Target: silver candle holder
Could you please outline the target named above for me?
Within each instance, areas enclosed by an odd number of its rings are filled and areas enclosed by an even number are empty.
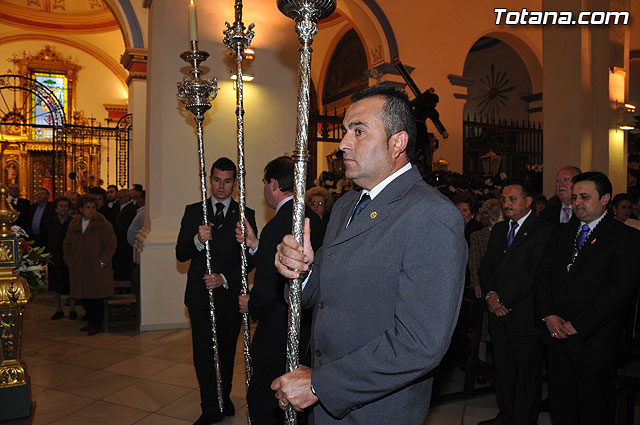
[[[307,163],[309,159],[308,147],[309,101],[310,74],[313,38],[318,30],[317,24],[319,20],[329,16],[333,13],[336,7],[336,0],[277,0],[277,4],[281,13],[295,21],[295,29],[300,43],[299,56],[297,110],[297,120],[296,143],[292,157],[294,161],[294,187],[292,232],[298,243],[303,244],[303,236],[305,212],[305,206],[304,202],[306,186]],[[288,332],[287,351],[287,371],[291,372],[299,366],[299,352],[302,278],[291,279],[289,294]],[[286,425],[297,425],[297,414],[290,404],[286,411]]]
[[[190,71],[191,77],[185,76],[182,82],[177,84],[177,97],[194,116],[197,128],[197,134],[199,161],[199,170],[202,210],[203,214],[203,224],[208,224],[206,176],[203,135],[203,122],[205,113],[211,108],[211,102],[215,99],[218,90],[216,78],[212,79],[201,78],[202,71],[198,65],[209,57],[209,52],[198,50],[198,41],[191,41],[191,50],[183,52],[180,57],[193,67]],[[213,290],[208,290],[212,332],[212,340],[219,410],[223,414],[224,406],[224,398],[222,388],[217,331],[217,326]],[[206,240],[205,244],[206,264],[207,274],[212,274],[210,242]]]
[[[246,185],[245,181],[246,173],[244,153],[244,142],[243,73],[242,64],[244,51],[250,44],[255,34],[252,30],[255,24],[249,25],[248,30],[242,21],[242,0],[235,0],[235,22],[231,26],[227,21],[224,25],[228,28],[223,32],[225,36],[223,42],[235,57],[236,73],[236,105],[237,127],[237,139],[239,182],[238,192],[239,200],[240,228],[244,239],[241,245],[241,294],[244,296],[248,295],[248,276],[245,216],[246,218]],[[243,313],[243,339],[244,343],[243,350],[245,361],[245,376],[247,391],[252,374],[252,364],[250,352],[250,322],[248,313]],[[247,422],[251,423],[249,415]]]

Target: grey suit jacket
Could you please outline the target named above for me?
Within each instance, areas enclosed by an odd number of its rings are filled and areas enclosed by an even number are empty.
[[[437,366],[446,351],[457,320],[464,282],[467,251],[462,217],[451,202],[423,181],[415,166],[390,183],[360,214],[345,230],[345,225],[360,195],[355,191],[344,195],[334,207],[322,247],[316,255],[312,271],[303,294],[303,305],[314,308],[312,355],[314,362],[312,383],[321,403],[314,408],[315,424],[424,424],[429,406],[432,381],[425,376]]]

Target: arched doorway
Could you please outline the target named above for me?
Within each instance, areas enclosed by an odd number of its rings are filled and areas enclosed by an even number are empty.
[[[478,39],[470,49],[465,61],[463,75],[472,84],[467,88],[468,97],[463,111],[463,169],[465,174],[494,174],[498,172],[505,173],[510,177],[523,177],[528,170],[542,163],[542,132],[540,124],[535,122],[541,108],[532,103],[542,98],[540,93],[534,93],[532,81],[527,65],[520,55],[507,43],[495,37],[486,36]],[[498,158],[500,160],[498,169],[491,169],[491,164],[495,165]]]

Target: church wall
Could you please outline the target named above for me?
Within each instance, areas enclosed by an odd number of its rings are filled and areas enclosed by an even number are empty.
[[[147,196],[150,233],[145,242],[145,248],[141,256],[141,305],[143,330],[184,326],[189,322],[182,304],[188,264],[179,264],[175,258],[175,244],[185,205],[199,201],[198,159],[194,118],[176,99],[176,84],[188,69],[178,55],[188,47],[186,32],[187,12],[186,5],[172,2],[153,2],[151,9],[150,59],[148,69],[148,105],[149,117],[147,147],[148,157]],[[262,171],[267,162],[277,156],[291,154],[295,141],[297,57],[296,39],[292,26],[282,31],[292,31],[279,50],[273,50],[267,45],[256,49],[256,57],[252,66],[256,74],[255,81],[245,83],[245,145],[247,172],[247,205],[255,210],[258,227],[262,227],[273,214],[263,201]],[[228,77],[229,63],[218,31],[223,24],[205,24],[206,9],[200,17],[200,48],[212,54],[203,64],[209,71],[204,77],[219,77],[219,92],[211,110],[206,114],[204,131],[207,175],[212,162],[217,158],[224,155],[236,161],[236,135],[235,92]],[[256,38],[268,31],[262,27]],[[249,16],[244,22],[253,22]],[[233,15],[221,17],[229,20]]]

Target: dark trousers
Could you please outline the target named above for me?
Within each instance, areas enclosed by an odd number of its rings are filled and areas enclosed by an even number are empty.
[[[509,425],[531,425],[536,424],[539,410],[542,380],[542,370],[543,348],[537,336],[513,336],[501,320],[492,330],[492,341],[496,372],[496,398],[501,415]]]
[[[550,413],[553,424],[570,425],[613,425],[615,418],[615,390],[616,368],[615,363],[588,358],[577,354],[567,349],[564,343],[548,349],[549,369]]]
[[[285,360],[284,357],[281,365],[273,365],[273,367],[264,367],[254,370],[247,393],[247,401],[252,424],[267,425],[280,425],[284,423],[284,412],[279,406],[274,391],[270,389],[272,381],[285,373]]]
[[[91,327],[101,328],[103,323],[104,317],[104,298],[83,298],[82,301],[82,305],[86,312],[88,325]]]
[[[208,415],[215,415],[219,411],[215,368],[212,341],[211,319],[209,310],[194,309],[188,308],[191,323],[194,365],[200,388],[202,412]],[[236,345],[241,325],[241,316],[238,311],[234,312],[216,309],[217,332],[222,386],[225,404],[231,402],[229,395],[231,391]]]

